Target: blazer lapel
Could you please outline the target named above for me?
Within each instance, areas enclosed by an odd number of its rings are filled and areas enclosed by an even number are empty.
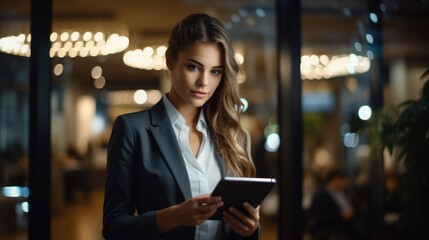
[[[219,167],[221,173],[221,177],[223,178],[227,176],[226,165],[224,160],[221,156],[219,152],[216,151],[215,154],[215,158]]]
[[[189,179],[183,157],[175,136],[174,131],[169,120],[169,118],[162,100],[161,100],[149,110],[151,118],[151,123],[152,125],[150,129],[163,155],[165,160],[177,182],[184,196],[185,200],[192,198],[192,195],[190,186]]]

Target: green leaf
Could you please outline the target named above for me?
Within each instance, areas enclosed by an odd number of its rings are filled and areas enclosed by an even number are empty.
[[[428,76],[429,78],[429,69],[428,67],[420,77],[420,79],[422,79],[426,76]]]

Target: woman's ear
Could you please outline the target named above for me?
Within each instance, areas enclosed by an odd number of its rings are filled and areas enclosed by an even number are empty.
[[[173,61],[174,61],[169,48],[168,50],[167,48],[166,54],[165,52],[166,60],[166,65],[168,69],[168,70],[172,71],[173,69]]]

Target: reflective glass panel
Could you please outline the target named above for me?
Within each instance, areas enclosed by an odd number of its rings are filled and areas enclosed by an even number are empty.
[[[382,1],[377,6],[376,1],[339,1],[302,1],[303,24],[302,29],[303,34],[301,68],[303,85],[304,157],[303,207],[305,219],[305,237],[356,237],[364,239],[382,235],[385,239],[397,239],[400,212],[392,206],[397,203],[394,195],[398,181],[397,176],[404,172],[395,155],[382,148],[384,141],[379,133],[387,129],[380,126],[386,120],[393,121],[394,119],[381,114],[383,109],[388,106],[396,106],[406,100],[419,98],[423,84],[419,78],[428,66],[428,32],[424,30],[427,23],[428,1]]]
[[[180,1],[138,1],[128,0],[119,2],[107,1],[77,1],[53,0],[54,12],[51,55],[53,71],[52,119],[53,141],[52,184],[53,204],[52,231],[54,239],[101,239],[103,195],[107,149],[113,122],[119,114],[151,108],[169,89],[170,85],[165,68],[165,50],[171,29],[182,19],[191,13],[204,12],[216,17],[224,24],[232,38],[240,65],[240,94],[246,108],[242,116],[242,121],[251,134],[254,159],[259,176],[272,176],[276,174],[276,154],[279,139],[276,135],[276,81],[275,20],[274,1],[196,1],[192,0]],[[263,230],[263,239],[276,239],[276,224],[277,206],[275,190],[267,199],[261,211]]]
[[[29,190],[28,187],[28,170],[29,164],[28,160],[29,116],[29,48],[30,41],[29,30],[29,1],[13,1],[15,2],[2,1],[0,4],[0,214],[0,239],[21,239],[27,237],[28,203]]]

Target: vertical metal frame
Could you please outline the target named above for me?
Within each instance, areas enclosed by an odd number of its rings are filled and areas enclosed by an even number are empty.
[[[380,111],[383,105],[383,86],[384,76],[383,53],[383,46],[382,23],[381,0],[369,0],[367,5],[368,33],[373,36],[373,43],[369,45],[369,50],[373,52],[374,57],[372,61],[371,72],[370,97],[370,103],[373,111],[376,112]],[[370,239],[380,239],[382,236],[382,231],[384,218],[383,208],[384,210],[384,174],[383,149],[376,147],[376,152],[372,161],[370,171],[370,190],[369,213],[370,211],[369,231]],[[378,20],[376,21],[371,20],[369,14],[376,14]]]
[[[52,0],[31,0],[31,25],[30,29],[32,38],[31,45],[30,70],[30,99],[29,120],[30,124],[29,141],[29,186],[30,190],[29,203],[29,219],[28,231],[29,239],[37,240],[42,239],[47,240],[51,239],[51,143],[51,61],[49,56],[50,44],[50,37],[52,21]]]
[[[372,35],[374,40],[372,44],[369,44],[369,50],[373,51],[374,57],[371,69],[372,73],[371,92],[371,99],[370,99],[373,110],[379,110],[383,105],[383,81],[384,77],[383,54],[383,46],[382,23],[382,13],[380,8],[381,2],[380,0],[368,0],[368,11],[367,15],[368,21],[368,33]],[[372,21],[369,15],[371,13],[376,14],[378,19],[376,22]]]
[[[301,50],[301,4],[300,0],[276,0],[276,7],[277,26],[278,80],[278,113],[279,133],[281,140],[279,151],[278,168],[279,205],[278,222],[278,238],[283,240],[302,239],[303,232],[302,195],[302,157],[303,133],[302,129],[301,80],[300,68]]]

